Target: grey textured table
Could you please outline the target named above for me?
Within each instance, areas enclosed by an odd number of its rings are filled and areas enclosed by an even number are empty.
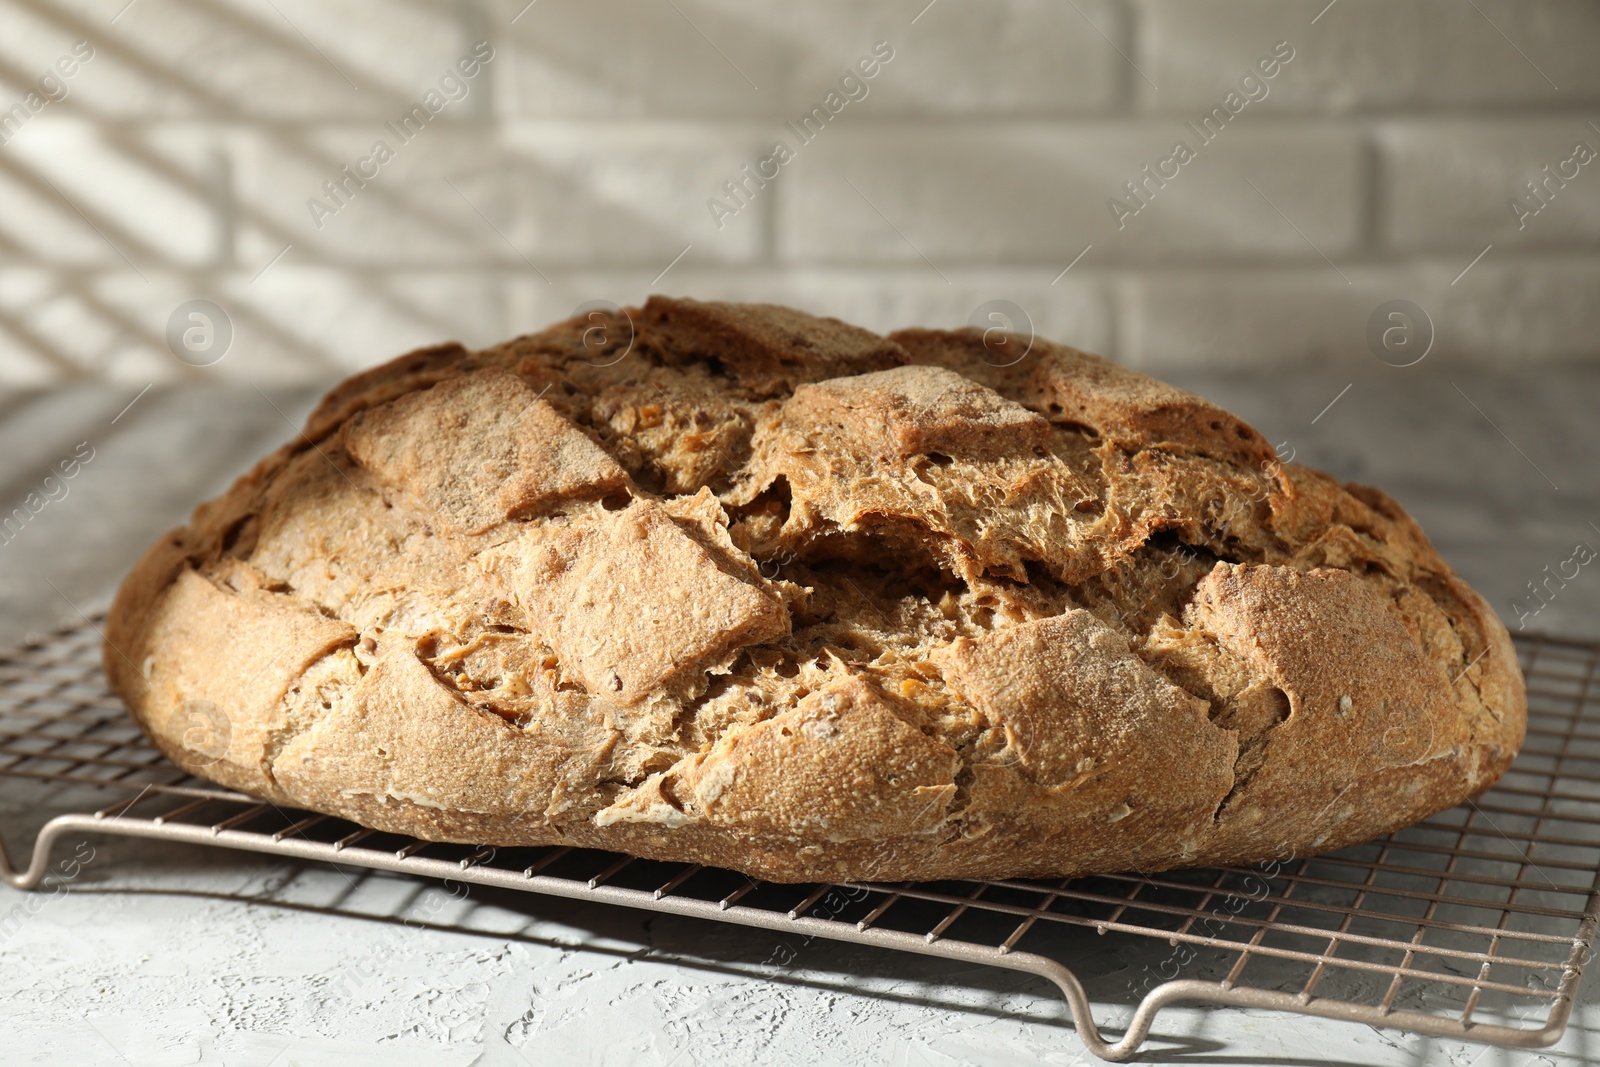
[[[1054,989],[1029,977],[812,941],[786,969],[765,968],[773,934],[518,894],[475,891],[463,900],[409,879],[211,851],[106,839],[82,875],[0,938],[0,1062],[54,1064],[417,1064],[1069,1064],[1087,1062]],[[1600,637],[1600,574],[1587,567],[1541,604],[1528,589],[1585,541],[1600,549],[1600,372],[1546,371],[1496,376],[1376,369],[1364,375],[1195,376],[1178,380],[1246,417],[1298,460],[1387,488],[1421,521],[1443,553],[1515,629],[1523,612],[1529,629]],[[96,607],[145,545],[294,431],[318,392],[207,384],[152,390],[123,414],[137,390],[76,389],[0,397],[0,502],[8,509],[35,491],[47,502],[0,550],[0,647]],[[1600,1063],[1600,979],[1588,976],[1568,1035],[1548,1052],[1512,1052],[1282,1014],[1200,1008],[1167,1010],[1158,1021],[1145,1061],[1208,1064],[1471,1065]],[[1167,948],[1109,937],[1093,939],[1076,965],[1109,1029],[1131,1011],[1131,982]],[[0,780],[0,828],[8,841],[26,841],[53,809],[49,789]],[[44,476],[89,452],[67,481],[46,486]],[[0,918],[13,914],[23,895],[0,888]]]

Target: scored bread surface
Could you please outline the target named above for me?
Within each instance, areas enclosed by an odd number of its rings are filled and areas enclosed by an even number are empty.
[[[1506,630],[1389,496],[1286,462],[1254,428],[1200,398],[1068,347],[1039,340],[1018,360],[974,331],[907,330],[887,336],[786,308],[653,298],[642,309],[578,319],[477,352],[453,344],[415,352],[338,385],[294,440],[152,547],[123,584],[107,623],[107,675],[159,748],[183,768],[266,799],[425,839],[506,845],[566,844],[727,867],[777,881],[1042,876],[1253,862],[1332,849],[1390,831],[1481,792],[1504,772],[1524,737],[1524,686]]]

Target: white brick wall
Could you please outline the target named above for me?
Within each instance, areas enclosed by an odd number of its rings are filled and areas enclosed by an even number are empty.
[[[1563,177],[1562,170],[1580,141],[1600,153],[1600,120],[1600,109],[1541,118],[1499,118],[1422,123],[1408,121],[1386,124],[1377,131],[1388,195],[1380,222],[1382,243],[1387,249],[1476,250],[1491,242],[1506,248],[1594,247],[1600,239],[1600,157],[1584,166],[1572,161]],[[1538,196],[1526,189],[1529,181],[1542,182]],[[1513,199],[1523,202],[1523,212],[1510,209]]]
[[[1586,0],[1304,0],[934,0],[827,0],[802,6],[769,0],[418,0],[225,0],[204,6],[172,0],[0,0],[0,124],[0,247],[0,381],[6,388],[93,376],[134,383],[200,374],[279,381],[322,377],[449,337],[480,345],[564,316],[589,299],[638,302],[651,291],[786,302],[879,327],[961,324],[985,300],[1015,301],[1041,333],[1151,369],[1369,362],[1364,325],[1378,303],[1414,299],[1436,323],[1435,363],[1512,365],[1600,358],[1600,158],[1571,172],[1574,144],[1600,149],[1600,9]],[[236,328],[232,350],[217,365],[197,371],[166,350],[167,316],[196,296],[222,304]],[[414,139],[404,144],[388,128],[482,40],[494,56]],[[894,54],[809,144],[785,127],[818,106],[879,40]],[[1208,143],[1193,130],[1282,41],[1290,58]],[[395,151],[362,188],[335,205],[322,186],[382,141]],[[740,204],[723,189],[780,140],[797,155]],[[34,114],[26,96],[83,39],[95,50]],[[1571,174],[1536,201],[1524,185],[1548,167]],[[719,228],[707,199],[738,208]],[[1195,151],[1191,161],[1166,163],[1180,139]],[[308,198],[340,208],[316,224]],[[1541,208],[1519,220],[1510,202]]]
[[[1347,129],[1239,128],[1227,129],[1163,186],[1147,185],[1148,206],[1119,222],[1106,203],[1114,195],[1137,208],[1122,186],[1165,157],[1186,131],[1170,122],[1129,120],[1119,122],[989,123],[959,131],[960,152],[953,152],[951,131],[942,124],[887,127],[875,122],[823,133],[795,165],[795,176],[781,189],[777,242],[786,260],[808,262],[920,262],[918,250],[939,265],[1024,263],[1060,270],[1088,243],[1096,246],[1083,263],[1149,264],[1179,260],[1297,257],[1309,248],[1245,179],[1246,174],[1329,255],[1355,251],[1363,233],[1361,143]]]
[[[1277,40],[1289,40],[1297,54],[1262,104],[1272,109],[1305,113],[1355,113],[1396,110],[1471,111],[1582,105],[1600,96],[1600,64],[1593,63],[1593,47],[1600,42],[1600,7],[1586,0],[1339,0],[1324,11],[1329,0],[1136,0],[1137,60],[1161,91],[1137,84],[1142,108],[1165,111],[1209,104]]]

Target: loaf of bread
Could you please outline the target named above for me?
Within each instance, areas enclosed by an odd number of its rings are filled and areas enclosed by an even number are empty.
[[[316,408],[303,432],[153,547],[124,582],[107,623],[106,672],[140,724],[178,766],[254,796],[429,840],[514,845],[566,844],[725,867],[779,882],[1045,876],[1242,863],[1332,849],[1386,833],[1479,793],[1506,770],[1525,733],[1524,686],[1506,630],[1388,495],[1289,463],[1251,426],[1200,398],[1060,344],[918,328],[886,336],[782,307],[654,298],[640,309],[592,314],[477,352],[452,344],[415,352],[340,384]]]

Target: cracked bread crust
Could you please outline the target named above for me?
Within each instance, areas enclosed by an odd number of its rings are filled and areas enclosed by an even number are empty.
[[[1391,498],[1279,460],[1260,433],[1204,400],[1085,353],[1039,340],[1019,363],[993,366],[979,331],[906,330],[887,337],[785,308],[656,298],[595,330],[593,315],[476,352],[452,344],[415,352],[340,384],[310,417],[306,431],[152,547],[123,584],[107,622],[106,672],[144,729],[177,765],[249,794],[428,839],[504,845],[566,844],[727,867],[777,881],[1049,876],[1251,862],[1336,848],[1387,832],[1480,793],[1503,773],[1524,738],[1524,686],[1506,630]],[[194,730],[197,707],[222,711],[222,738]]]

